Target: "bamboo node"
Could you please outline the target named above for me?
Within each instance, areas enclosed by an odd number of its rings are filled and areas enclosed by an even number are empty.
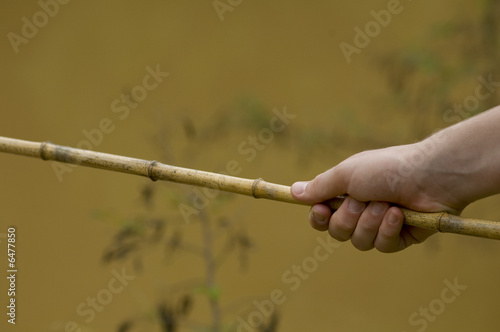
[[[149,163],[149,164],[147,172],[148,172],[148,177],[154,182],[158,180],[158,179],[154,177],[153,173],[153,169],[157,164],[158,162],[154,160]]]
[[[442,228],[443,218],[447,216],[447,213],[446,212],[442,212],[439,216],[438,220],[437,221],[437,229],[439,232],[443,232]]]
[[[46,148],[48,144],[52,144],[51,143],[50,141],[45,141],[40,144],[39,151],[40,158],[45,161],[49,159],[47,156],[47,153]]]
[[[257,193],[258,186],[261,181],[263,181],[263,179],[262,178],[258,178],[253,181],[251,191],[252,196],[257,199],[261,197],[258,197],[256,191]]]

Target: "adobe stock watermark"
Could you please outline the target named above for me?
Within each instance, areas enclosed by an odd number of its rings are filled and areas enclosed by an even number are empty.
[[[134,280],[136,276],[127,274],[124,267],[120,272],[113,269],[111,272],[113,276],[108,282],[105,288],[100,289],[96,294],[95,297],[88,297],[76,306],[76,312],[79,317],[83,319],[83,323],[88,325],[93,322],[97,315],[99,313],[103,312],[112,302],[116,295],[122,293],[124,289],[128,286],[130,281]],[[82,328],[83,324],[79,324],[74,321],[67,321],[60,327],[64,329],[64,332],[83,332]]]
[[[147,97],[148,93],[156,89],[170,74],[162,71],[158,63],[154,68],[148,65],[145,68],[146,73],[140,83],[132,88],[130,94],[122,93],[120,97],[113,100],[110,105],[110,110],[118,119],[122,121],[126,119],[130,116],[131,110],[137,109],[140,105]],[[83,129],[81,132],[84,138],[79,141],[75,146],[80,149],[91,150],[103,143],[105,136],[115,131],[116,127],[116,119],[105,117],[99,120],[95,128],[87,129]],[[73,164],[61,163],[53,161],[52,167],[59,182],[63,182],[63,177],[66,173],[70,173],[78,166]]]
[[[15,53],[19,53],[19,46],[23,44],[28,44],[30,40],[36,37],[41,29],[47,25],[50,19],[54,18],[59,12],[61,5],[66,5],[71,0],[39,0],[37,3],[41,9],[32,15],[31,20],[24,15],[21,19],[22,23],[20,34],[17,34],[13,32],[8,32],[7,37]]]
[[[396,173],[387,170],[385,174],[385,179],[391,191],[395,192],[399,183],[409,179],[410,177],[415,171],[423,166],[429,156],[433,155],[436,151],[445,141],[445,136],[439,133],[433,135],[416,145],[417,149],[414,150],[410,155],[401,157]]]
[[[283,283],[287,288],[284,289],[280,288],[273,289],[269,294],[268,298],[260,301],[256,300],[252,302],[253,307],[244,315],[240,315],[236,320],[236,332],[250,332],[262,326],[266,320],[270,318],[275,311],[277,307],[285,303],[287,299],[286,293],[294,292],[299,289],[303,281],[307,280],[312,274],[318,270],[320,263],[326,261],[341,244],[328,235],[326,238],[321,236],[316,239],[317,244],[310,256],[304,258],[300,264],[295,264],[281,274],[281,279]]]
[[[458,283],[457,277],[451,282],[447,279],[444,280],[445,287],[441,291],[439,297],[432,299],[427,306],[421,307],[416,311],[410,314],[408,320],[410,325],[416,328],[418,332],[422,332],[426,330],[431,322],[435,322],[440,315],[445,311],[446,307],[456,301],[457,299],[468,286],[464,285]]]
[[[494,93],[500,86],[500,82],[493,81],[492,74],[489,74],[487,78],[485,78],[481,75],[476,78],[479,83],[475,86],[474,93],[465,97],[461,104],[454,104],[453,108],[449,108],[443,113],[443,117],[444,121],[451,123],[459,122],[469,117],[477,112],[480,106],[480,101],[484,101],[491,97]]]
[[[290,123],[290,121],[297,116],[288,112],[285,105],[281,111],[275,108],[273,110],[273,115],[269,121],[267,127],[261,128],[257,134],[252,136],[248,136],[245,140],[238,144],[237,149],[238,155],[245,157],[245,162],[250,163],[257,157],[258,153],[264,150],[275,139],[275,135],[283,132]],[[192,192],[191,204],[180,203],[178,207],[181,214],[186,223],[190,223],[190,219],[193,215],[197,216],[207,207],[211,200],[218,196],[220,192],[220,189],[194,188]],[[244,170],[241,162],[233,159],[228,161],[224,169],[218,173],[233,176],[237,176]]]
[[[373,19],[366,23],[363,30],[358,26],[353,27],[355,33],[352,44],[345,42],[341,42],[339,46],[348,64],[351,63],[353,54],[358,54],[370,44],[373,38],[375,38],[381,33],[382,29],[387,27],[391,23],[393,15],[397,15],[401,13],[404,8],[400,0],[389,0],[386,9],[378,10],[380,11],[371,10],[370,13]]]
[[[224,16],[226,12],[233,12],[235,8],[239,6],[244,1],[242,0],[214,0],[212,3],[215,10],[218,16],[221,21],[224,21]]]

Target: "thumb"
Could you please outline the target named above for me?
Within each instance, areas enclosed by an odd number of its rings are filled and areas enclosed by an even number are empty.
[[[338,170],[335,167],[325,172],[320,174],[310,181],[302,181],[294,183],[291,187],[291,193],[294,198],[300,201],[311,204],[320,203],[337,196],[347,194],[347,183],[345,180],[346,177],[342,176]]]

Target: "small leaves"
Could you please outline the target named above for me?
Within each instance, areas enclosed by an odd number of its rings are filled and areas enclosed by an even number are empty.
[[[192,120],[188,115],[185,115],[183,119],[182,124],[186,138],[191,141],[195,140],[197,135],[196,129]]]
[[[259,328],[259,332],[274,332],[278,331],[278,321],[279,323],[278,314],[275,312],[274,311],[269,320],[266,324],[264,324]]]
[[[129,320],[125,320],[127,321],[122,322],[119,326],[117,330],[117,332],[129,332],[133,325],[133,321]]]
[[[246,232],[242,231],[241,232],[237,234],[236,241],[237,239],[238,258],[240,265],[240,270],[244,270],[248,267],[248,263],[249,259],[248,258],[250,250],[254,247],[253,241],[251,239]]]
[[[177,329],[178,324],[176,315],[175,314],[174,310],[173,310],[165,304],[163,303],[159,305],[158,304],[157,310],[159,315],[162,328],[163,332],[175,332]]]
[[[249,249],[253,247],[253,244],[250,238],[247,234],[242,232],[242,233],[239,234],[237,238],[238,240],[238,245],[239,245],[241,249],[245,250]]]
[[[210,300],[215,300],[215,301],[219,299],[221,293],[219,288],[215,285],[208,285],[204,284],[195,289],[195,292],[198,293],[206,295]]]
[[[127,226],[121,229],[114,237],[112,243],[105,249],[103,254],[102,259],[105,263],[109,263],[126,258],[129,254],[133,252],[139,247],[140,241],[140,235],[137,229],[133,227]]]
[[[165,227],[165,222],[161,219],[152,219],[147,222],[148,223],[151,230],[151,234],[148,238],[149,241],[153,243],[160,241],[163,236],[164,231]]]
[[[217,286],[213,285],[212,286],[206,287],[206,291],[209,298],[209,299],[213,300],[217,300],[220,298],[220,294],[221,294],[220,290]]]
[[[191,311],[194,303],[193,304],[194,300],[190,294],[185,294],[179,301],[177,310],[178,314],[184,316],[188,315]]]
[[[163,302],[156,306],[156,311],[157,311],[162,329],[165,332],[174,332],[178,330],[179,324],[182,318],[185,318],[191,311],[194,304],[193,298],[190,293],[186,293],[181,296],[177,301],[176,305],[171,305],[167,303],[172,302]]]
[[[137,243],[128,243],[126,244],[114,246],[113,248],[110,248],[103,253],[102,259],[105,263],[109,263],[126,258],[128,254],[129,254],[135,250],[137,246]]]
[[[153,185],[150,183],[146,184],[141,191],[141,197],[142,201],[146,208],[150,209],[153,207],[154,189]]]
[[[104,263],[110,263],[128,258],[133,254],[137,254],[146,247],[158,243],[163,237],[165,226],[164,220],[160,219],[149,219],[145,220],[137,219],[127,224],[116,233],[112,241],[103,253],[102,259]],[[138,261],[136,257],[134,264],[136,270],[142,270],[142,262]]]
[[[169,256],[178,251],[182,246],[182,232],[178,229],[176,229],[169,239],[165,242],[165,249],[167,256]]]

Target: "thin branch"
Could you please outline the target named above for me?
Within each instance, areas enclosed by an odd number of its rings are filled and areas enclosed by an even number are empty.
[[[216,290],[217,286],[215,280],[216,267],[213,252],[213,241],[210,220],[206,213],[203,210],[200,215],[203,237],[203,243],[204,259],[206,266],[206,286],[209,291],[208,297],[209,301],[212,319],[212,328],[214,332],[218,332],[221,331],[221,313],[219,303],[218,295],[213,295],[212,291]]]

